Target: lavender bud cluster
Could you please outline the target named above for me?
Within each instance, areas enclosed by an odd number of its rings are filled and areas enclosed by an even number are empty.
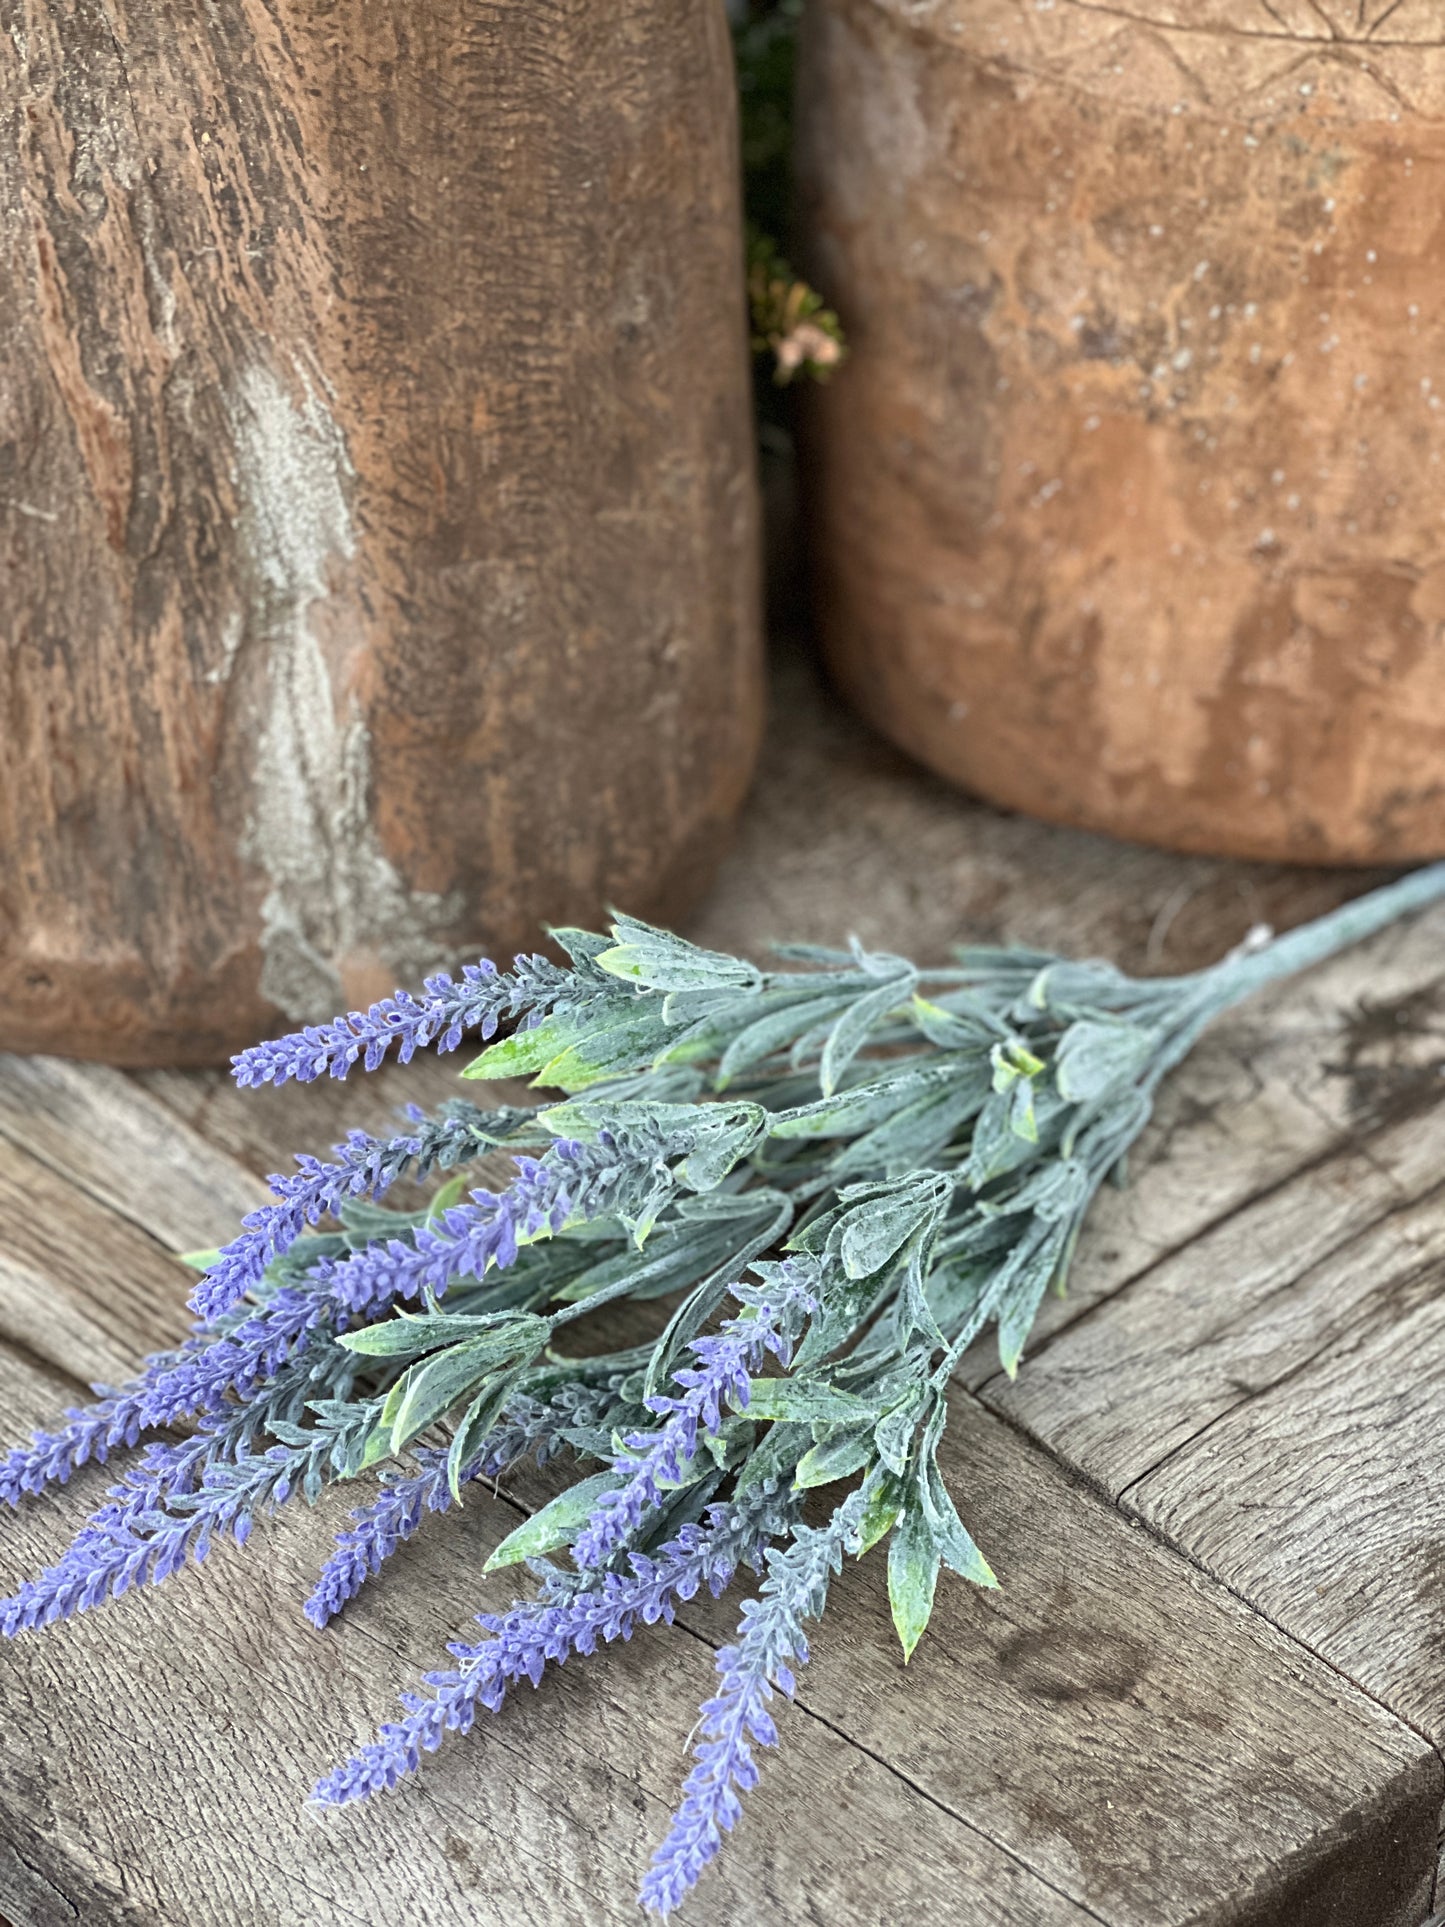
[[[770,1353],[786,1368],[799,1331],[817,1307],[817,1268],[796,1259],[765,1268],[770,1275],[764,1285],[733,1284],[732,1293],[745,1310],[723,1322],[717,1334],[692,1341],[696,1367],[677,1367],[672,1376],[682,1388],[681,1395],[655,1394],[645,1401],[649,1409],[665,1419],[660,1429],[629,1433],[613,1466],[627,1475],[626,1483],[605,1493],[573,1548],[573,1557],[582,1568],[600,1567],[641,1528],[646,1517],[663,1503],[664,1482],[678,1482],[684,1464],[696,1455],[701,1433],[716,1434],[722,1425],[725,1402],[741,1413],[747,1409],[750,1378]]]
[[[306,1154],[298,1155],[296,1174],[272,1174],[268,1183],[279,1202],[262,1206],[243,1218],[244,1234],[223,1247],[192,1294],[191,1305],[200,1320],[209,1323],[223,1315],[262,1279],[268,1265],[287,1251],[307,1227],[336,1212],[348,1198],[379,1199],[408,1169],[419,1179],[438,1166],[443,1168],[478,1157],[491,1145],[491,1120],[472,1106],[456,1106],[435,1121],[415,1113],[413,1130],[383,1139],[355,1129],[334,1150],[334,1162],[325,1162]]]
[[[394,1047],[399,1062],[407,1063],[418,1049],[434,1043],[439,1054],[454,1051],[469,1032],[489,1041],[503,1021],[524,1016],[536,1023],[576,988],[572,974],[539,955],[516,957],[512,971],[504,972],[488,959],[465,967],[460,984],[444,972],[426,979],[422,996],[400,991],[361,1010],[254,1046],[232,1058],[235,1080],[243,1089],[294,1080],[306,1083],[326,1074],[342,1080],[359,1060],[367,1071],[375,1070]]]

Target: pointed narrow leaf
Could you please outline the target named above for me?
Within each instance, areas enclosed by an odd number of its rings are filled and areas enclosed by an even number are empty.
[[[1000,1360],[1010,1378],[1016,1377],[1024,1348],[1058,1261],[1060,1243],[1052,1238],[1047,1246],[1024,1268],[1009,1289],[998,1319],[998,1344]]]
[[[831,1017],[848,1003],[854,993],[842,990],[819,997],[789,997],[782,1005],[763,1014],[733,1039],[719,1062],[716,1086],[721,1090],[737,1074],[790,1045],[798,1037],[818,1022]]]
[[[750,1381],[747,1417],[759,1420],[777,1420],[846,1425],[863,1425],[874,1417],[875,1408],[865,1400],[831,1386],[822,1380],[803,1378],[769,1378]]]
[[[595,956],[598,967],[619,979],[651,989],[683,991],[702,989],[732,989],[747,992],[760,989],[762,980],[755,966],[735,957],[696,946],[668,932],[624,916],[614,923],[615,943]]]
[[[917,1027],[930,1042],[947,1051],[966,1051],[986,1054],[1000,1035],[1001,1024],[985,1007],[959,993],[953,994],[960,1007],[956,1012],[915,994],[910,1011]]]
[[[569,1046],[581,1033],[582,1027],[574,1013],[553,1016],[530,1028],[520,1030],[487,1046],[460,1074],[465,1078],[482,1080],[531,1077]]]
[[[941,1559],[934,1543],[929,1524],[914,1494],[908,1494],[889,1543],[888,1588],[893,1620],[907,1663],[926,1628],[931,1615]]]
[[[734,1104],[725,1106],[697,1106],[695,1120],[699,1133],[696,1148],[689,1153],[678,1168],[678,1177],[693,1190],[701,1192],[713,1189],[753,1150],[766,1133],[769,1116],[761,1106],[754,1104]]]
[[[890,1473],[876,1471],[864,1485],[865,1505],[858,1531],[859,1541],[856,1556],[860,1558],[893,1529],[901,1510],[903,1489],[900,1481]]]
[[[886,1415],[875,1429],[874,1438],[876,1450],[883,1463],[901,1477],[906,1470],[910,1459],[913,1439],[920,1416],[920,1399],[916,1395],[901,1406]]]
[[[402,1312],[396,1316],[343,1335],[337,1341],[348,1350],[370,1357],[406,1357],[471,1340],[497,1339],[500,1354],[527,1346],[536,1351],[550,1333],[550,1320],[530,1314],[508,1312],[477,1315],[417,1314]]]
[[[820,1087],[825,1097],[833,1094],[843,1073],[865,1045],[872,1030],[892,1012],[908,1002],[915,978],[910,969],[906,975],[887,982],[852,1002],[833,1025],[823,1050],[819,1075]]]
[[[796,1465],[809,1440],[811,1428],[802,1424],[781,1423],[771,1426],[762,1436],[761,1441],[748,1453],[738,1473],[734,1489],[735,1496],[740,1496],[771,1478],[780,1478]]]
[[[886,1119],[894,1117],[923,1095],[945,1091],[958,1074],[954,1062],[899,1069],[878,1066],[879,1075],[868,1082],[814,1102],[773,1113],[769,1123],[769,1135],[783,1140],[859,1136]]]
[[[378,1416],[376,1425],[368,1434],[360,1457],[354,1471],[359,1473],[391,1455],[391,1430],[385,1402]]]
[[[460,1504],[463,1475],[479,1457],[507,1404],[519,1387],[525,1368],[520,1367],[513,1371],[499,1374],[485,1384],[464,1415],[450,1443],[447,1463],[448,1481],[454,1500]]]
[[[960,1519],[935,1462],[929,1461],[919,1488],[919,1498],[929,1526],[935,1548],[949,1567],[966,1580],[985,1588],[996,1589],[999,1581]]]
[[[482,1569],[489,1572],[529,1559],[539,1557],[574,1542],[590,1519],[604,1493],[617,1488],[623,1481],[616,1471],[608,1470],[584,1479],[566,1489],[540,1510],[524,1521],[497,1546]]]
[[[649,1003],[640,1011],[609,1012],[605,1020],[594,1022],[572,1043],[540,1066],[531,1081],[537,1087],[579,1091],[625,1071],[642,1070],[669,1041],[668,1029],[663,1020],[660,1003]]]
[[[928,1207],[911,1194],[896,1199],[880,1198],[859,1206],[845,1221],[841,1233],[839,1253],[845,1273],[851,1280],[874,1276],[895,1256],[928,1215]]]
[[[807,1489],[849,1477],[866,1466],[873,1457],[872,1434],[866,1426],[858,1429],[838,1431],[806,1453],[798,1465],[794,1482],[797,1487]]]
[[[514,1359],[531,1359],[541,1346],[550,1327],[546,1319],[522,1317],[509,1330],[505,1328],[451,1347],[411,1367],[388,1399],[392,1428],[392,1450],[396,1451],[476,1391],[497,1367]],[[392,1400],[400,1390],[401,1397],[393,1409]]]

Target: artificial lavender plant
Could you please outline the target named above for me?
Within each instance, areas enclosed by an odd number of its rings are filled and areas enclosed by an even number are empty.
[[[486,964],[240,1055],[241,1085],[336,1076],[476,1035],[487,1046],[464,1074],[478,1081],[526,1076],[566,1101],[486,1110],[460,1098],[383,1140],[354,1132],[327,1163],[304,1157],[225,1249],[204,1256],[191,1337],[0,1463],[0,1495],[11,1503],[163,1428],[190,1427],[149,1443],[58,1563],[0,1605],[0,1627],[13,1636],[172,1573],[223,1532],[244,1540],[258,1514],[379,1466],[379,1486],[340,1537],[303,1609],[322,1628],[425,1520],[461,1502],[470,1482],[529,1458],[565,1457],[574,1480],[494,1551],[489,1569],[527,1561],[536,1586],[403,1701],[403,1714],[314,1791],[323,1806],[390,1789],[445,1737],[500,1707],[509,1687],[729,1586],[744,1567],[762,1575],[702,1713],[696,1759],[672,1827],[642,1882],[643,1903],[666,1915],[701,1875],[759,1776],[754,1750],[777,1741],[770,1705],[808,1658],[807,1634],[843,1561],[887,1540],[888,1594],[905,1658],[924,1632],[941,1569],[993,1586],[937,1464],[955,1364],[989,1326],[1012,1375],[1046,1291],[1060,1289],[1091,1201],[1146,1124],[1160,1082],[1221,1010],[1445,894],[1445,866],[1435,866],[1196,975],[1146,980],[1028,950],[964,949],[952,968],[922,969],[895,955],[792,945],[768,971],[621,917],[608,937],[557,931],[569,965],[523,957],[507,972]],[[620,1298],[667,1302],[655,1342],[619,1352],[574,1349],[568,1328]],[[501,1190],[454,1174],[423,1211],[393,1211],[377,1202],[397,1179],[465,1168],[505,1150],[516,1164]]]

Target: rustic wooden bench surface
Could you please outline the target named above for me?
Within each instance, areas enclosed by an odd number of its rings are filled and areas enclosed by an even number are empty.
[[[981,1347],[957,1389],[949,1481],[1004,1584],[996,1595],[945,1582],[929,1635],[905,1674],[888,1620],[879,1558],[846,1571],[744,1824],[681,1918],[690,1922],[1155,1927],[1415,1927],[1432,1909],[1445,1778],[1445,1425],[1445,1083],[1445,914],[1400,929],[1221,1022],[1168,1090],[1126,1190],[1100,1200],[1066,1300],[1051,1306],[1014,1386]],[[686,1770],[687,1739],[738,1595],[560,1672],[429,1761],[420,1779],[389,1799],[319,1818],[304,1796],[482,1607],[511,1597],[508,1574],[481,1579],[481,1560],[541,1490],[524,1480],[425,1531],[324,1635],[298,1609],[352,1495],[295,1509],[192,1573],[0,1651],[0,1913],[16,1927],[290,1927],[290,1923],[603,1923],[635,1920],[634,1885]],[[996,816],[944,791],[837,714],[795,661],[782,665],[769,758],[738,847],[693,935],[756,953],[770,936],[861,937],[933,959],[964,936],[1039,941],[1144,968],[1185,968],[1217,956],[1259,920],[1285,925],[1333,905],[1364,880],[1173,859]],[[132,1075],[50,1059],[0,1060],[0,1432],[8,1442],[182,1333],[188,1277],[171,1254],[223,1240],[289,1156],[451,1089],[455,1059],[328,1085],[241,1096],[218,1073]],[[65,1492],[0,1519],[0,1587],[49,1559],[110,1481],[92,1467]]]

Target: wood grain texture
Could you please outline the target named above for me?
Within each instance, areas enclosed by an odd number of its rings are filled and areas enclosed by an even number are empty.
[[[811,404],[810,506],[825,638],[838,678],[869,719],[937,770],[1004,805],[1181,849],[1325,862],[1408,861],[1445,850],[1440,474],[1445,455],[1438,214],[1445,149],[1445,44],[1438,6],[1332,0],[821,0],[806,13],[799,111],[801,259],[844,320],[849,362]]]
[[[1445,1313],[1438,1294],[1442,1267],[1436,1262],[1380,1278],[1377,1296],[1341,1336],[1301,1362],[1298,1371],[1235,1401],[1136,1481],[1128,1504],[1346,1675],[1390,1705],[1438,1744],[1445,1739],[1445,1680],[1440,1661],[1445,1609],[1445,1536],[1434,1500],[1442,1479],[1437,1387],[1445,1351]]]
[[[207,1249],[234,1236],[239,1219],[269,1197],[268,1188],[119,1071],[59,1059],[0,1054],[0,1137],[69,1179],[89,1197],[140,1226],[168,1251]]]
[[[961,1393],[955,1396],[942,1464],[950,1488],[1001,1577],[997,1595],[942,1581],[928,1635],[906,1668],[891,1637],[882,1562],[867,1560],[837,1582],[798,1703],[903,1774],[925,1794],[982,1831],[1110,1927],[1172,1927],[1205,1920],[1269,1923],[1310,1919],[1310,1896],[1327,1896],[1337,1921],[1414,1923],[1429,1903],[1436,1822],[1445,1779],[1433,1749],[1302,1655],[1299,1647],[1188,1568]],[[710,1608],[706,1621],[719,1642],[732,1632],[727,1610]]]
[[[999,1372],[987,1383],[988,1398],[1118,1494],[1227,1412],[1299,1373],[1318,1353],[1412,1289],[1431,1290],[1445,1254],[1444,1114],[1408,1124],[1338,1153],[1135,1278],[1117,1294],[1096,1303],[1031,1352],[1032,1369],[1011,1387]]]
[[[701,888],[749,777],[760,714],[756,533],[730,51],[721,7],[642,0],[612,6],[224,0],[225,4],[7,0],[0,7],[0,826],[0,1044],[137,1062],[215,1062],[277,1021],[316,1019],[473,950],[530,944],[541,921],[591,919],[608,899],[673,913]]]
[[[1445,1361],[1445,1195],[1440,1186],[1445,1127],[1436,995],[1371,1005],[1376,976],[1370,950],[1353,959],[1356,1060],[1340,1064],[1358,1128],[1324,1157],[1044,1338],[1014,1386],[993,1375],[984,1397],[1350,1679],[1438,1743],[1445,1741],[1445,1694],[1440,1663],[1445,1551],[1434,1499],[1445,1469],[1438,1437],[1439,1374]],[[1419,925],[1417,941],[1440,929],[1434,917]]]
[[[335,1632],[317,1636],[298,1611],[329,1542],[323,1517],[282,1519],[257,1560],[228,1549],[164,1594],[136,1597],[122,1615],[93,1615],[7,1653],[2,1686],[10,1712],[0,1725],[3,1831],[37,1879],[98,1925],[291,1927],[300,1922],[539,1923],[587,1927],[635,1918],[634,1887],[685,1771],[685,1739],[711,1675],[711,1651],[684,1632],[654,1631],[525,1695],[467,1744],[447,1748],[400,1798],[321,1820],[303,1807],[308,1786],[391,1710],[391,1697],[440,1655],[447,1637],[467,1637],[467,1612],[508,1602],[509,1577],[478,1578],[485,1556],[519,1515],[484,1497],[455,1520],[456,1531],[423,1537]],[[901,1776],[803,1716],[788,1720],[789,1769],[758,1814],[749,1853],[731,1856],[707,1894],[678,1917],[693,1922],[916,1917],[928,1927],[1006,1927],[1015,1921],[1078,1927],[1090,1918],[1001,1850],[912,1790]],[[61,1505],[29,1509],[0,1545],[7,1580],[57,1548],[59,1520],[79,1517],[78,1493]],[[54,1394],[0,1346],[0,1414],[8,1431],[43,1414]],[[25,1886],[0,1884],[0,1903],[20,1914],[19,1927],[49,1927],[44,1912],[22,1912]]]
[[[874,1919],[1083,1922],[1160,1927],[1196,1920],[1201,1900],[1235,1908],[1268,1892],[1277,1866],[1289,1863],[1291,1895],[1345,1850],[1384,1922],[1408,1924],[1431,1881],[1440,1790],[1435,1755],[1398,1724],[1299,1654],[977,1409],[964,1406],[948,1472],[980,1533],[1008,1552],[1002,1602],[956,1587],[943,1596],[933,1659],[905,1680],[891,1644],[877,1569],[842,1580],[780,1759],[725,1877],[696,1902],[694,1917]],[[486,1870],[485,1919],[625,1920],[629,1878],[661,1824],[710,1654],[731,1630],[728,1607],[683,1614],[683,1631],[581,1668],[436,1762],[424,1781],[381,1814],[319,1828],[287,1807],[305,1783],[379,1711],[380,1673],[401,1683],[454,1626],[455,1600],[501,1603],[511,1580],[469,1577],[515,1515],[484,1498],[409,1550],[334,1638],[311,1635],[295,1608],[325,1547],[322,1520],[285,1520],[260,1561],[225,1551],[202,1573],[6,1655],[27,1709],[51,1707],[37,1738],[32,1712],[10,1724],[34,1765],[7,1824],[62,1893],[68,1864],[53,1838],[55,1818],[86,1800],[108,1816],[87,1838],[81,1873],[104,1895],[125,1869],[131,1915],[107,1905],[102,1919],[288,1920],[346,1902],[336,1917],[380,1921],[406,1880],[410,1920],[462,1919],[468,1870]],[[39,1199],[56,1244],[47,1312],[62,1352],[112,1377],[176,1315],[182,1273],[152,1274],[134,1334],[111,1324],[113,1294],[92,1306],[94,1269],[62,1262],[61,1248],[105,1251],[107,1276],[135,1231],[117,1220],[107,1248],[89,1200]],[[83,1474],[81,1490],[30,1512],[3,1541],[7,1573],[34,1561],[100,1482]],[[39,1414],[55,1392],[0,1346],[0,1406],[9,1430]],[[193,1865],[162,1816],[187,1813],[228,1841],[265,1837],[261,1854]],[[167,1740],[140,1793],[127,1776],[138,1751],[162,1730]],[[357,1878],[343,1871],[363,1832],[382,1867]],[[560,1829],[578,1873],[549,1885]],[[0,1298],[0,1333],[30,1337],[9,1295]],[[918,1846],[920,1861],[887,1851],[898,1829]]]
[[[989,1596],[944,1581],[929,1638],[904,1672],[889,1627],[876,1560],[844,1574],[750,1814],[689,1916],[698,1923],[817,1919],[860,1927],[906,1917],[991,1927],[1416,1927],[1430,1908],[1443,1784],[1436,1748],[1397,1717],[1427,1711],[1435,1611],[1423,1580],[1433,1466],[1429,1390],[1445,1370],[1427,1314],[1436,1255],[1438,919],[1425,919],[1232,1020],[1184,1068],[1116,1216],[1093,1226],[1064,1328],[1024,1364],[1015,1395],[1159,1285],[1158,1314],[1097,1363],[1124,1376],[1144,1415],[1105,1414],[1110,1451],[1225,1415],[1169,1462],[1172,1484],[1130,1487],[1122,1512],[1017,1429],[1047,1430],[1034,1411],[997,1416],[957,1393],[947,1476],[1005,1586]],[[466,1607],[505,1600],[508,1578],[475,1579],[485,1549],[548,1489],[535,1477],[434,1524],[329,1636],[310,1634],[296,1608],[347,1500],[287,1518],[249,1550],[0,1655],[0,1908],[24,1927],[62,1919],[143,1924],[361,1920],[601,1923],[632,1918],[632,1884],[685,1772],[685,1739],[737,1602],[687,1607],[680,1627],[568,1670],[432,1761],[416,1786],[371,1812],[312,1822],[296,1799],[463,1625]],[[788,662],[759,792],[696,936],[757,951],[769,934],[862,935],[933,957],[967,935],[1030,937],[1171,969],[1207,961],[1262,917],[1284,924],[1327,906],[1359,881],[1168,859],[995,815],[915,773],[820,698],[803,664]],[[212,1185],[175,1185],[162,1162],[104,1147],[129,1125],[232,1166],[242,1195],[293,1146],[323,1147],[351,1120],[378,1124],[412,1091],[430,1103],[451,1087],[453,1064],[430,1059],[403,1072],[238,1097],[209,1073],[125,1076],[68,1065],[0,1066],[0,1250],[0,1426],[13,1433],[179,1329],[188,1277],[161,1248],[215,1236]],[[1330,1395],[1310,1408],[1332,1468],[1358,1454],[1380,1492],[1352,1510],[1338,1496],[1352,1465],[1316,1483],[1297,1415],[1245,1425],[1329,1365]],[[82,1489],[19,1515],[0,1537],[6,1581],[52,1550],[105,1481],[91,1474]],[[1416,1403],[1378,1402],[1390,1336],[1409,1347]],[[1288,1500],[1251,1523],[1266,1465]],[[779,835],[806,804],[813,861]],[[91,1079],[105,1131],[86,1132],[83,1095]],[[1051,1404],[1079,1416],[1084,1377]],[[1229,1425],[1227,1454],[1188,1459]],[[27,1105],[38,1117],[34,1157],[22,1145]]]

